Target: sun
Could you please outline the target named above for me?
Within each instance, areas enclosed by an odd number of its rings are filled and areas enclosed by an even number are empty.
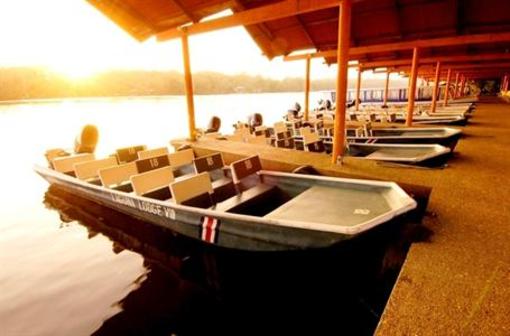
[[[52,65],[51,68],[53,71],[71,80],[75,80],[75,81],[88,79],[96,75],[102,71],[99,66],[95,66],[92,64],[81,63],[83,64],[77,64],[73,62],[63,63]]]

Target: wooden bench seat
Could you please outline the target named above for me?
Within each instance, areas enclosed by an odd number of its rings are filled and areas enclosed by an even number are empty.
[[[197,174],[204,172],[208,172],[211,179],[214,192],[213,196],[215,202],[220,202],[236,194],[236,190],[232,178],[228,177],[226,172],[224,162],[221,153],[215,153],[210,155],[197,158],[193,160],[194,167]]]
[[[252,215],[260,215],[265,214],[267,208],[273,207],[274,201],[279,193],[279,189],[275,186],[269,185],[262,183],[257,173],[261,168],[260,160],[258,156],[252,156],[245,159],[239,160],[231,164],[232,176],[238,192],[237,194],[217,204],[215,208],[220,211]]]
[[[195,172],[193,161],[196,158],[192,149],[184,149],[186,150],[177,151],[168,155],[169,164],[171,165],[174,170],[174,174],[176,177],[179,176],[194,174]]]
[[[110,167],[116,166],[118,165],[116,157],[108,157],[108,158],[93,160],[74,164],[74,170],[75,174],[78,179],[87,181],[94,184],[101,185],[101,181],[99,177],[99,170]]]
[[[138,152],[146,150],[146,146],[144,145],[136,145],[138,146],[134,146],[117,149],[115,154],[119,163],[119,164],[132,162],[138,159]]]
[[[172,168],[167,166],[162,168],[157,169],[131,176],[130,179],[133,190],[137,195],[162,200],[169,200],[172,196],[170,192],[169,186],[174,180]]]
[[[178,181],[176,181],[170,184],[170,188],[173,199],[175,203],[185,205],[201,208],[210,208],[214,203],[212,196],[213,190],[209,175],[206,171],[202,173],[184,178]]]
[[[137,153],[138,157],[138,159],[146,159],[170,154],[167,147],[161,147],[159,148],[149,149],[140,151]]]
[[[130,180],[131,176],[138,174],[137,168],[135,162],[132,162],[112,167],[100,169],[99,171],[99,175],[102,185],[108,188],[114,189],[119,191],[132,192],[133,190]]]
[[[247,214],[254,214],[259,211],[258,207],[266,202],[277,191],[277,187],[261,183],[257,185],[225,200],[216,204],[215,209],[219,211]]]
[[[67,174],[75,177],[74,169],[74,165],[78,163],[95,160],[94,154],[90,153],[84,153],[82,154],[78,154],[69,156],[57,157],[52,160],[52,165],[55,171]]]
[[[45,156],[50,168],[53,168],[53,164],[52,162],[55,158],[60,157],[66,157],[71,155],[70,153],[65,150],[61,148],[52,148],[54,149],[50,149],[45,152]]]

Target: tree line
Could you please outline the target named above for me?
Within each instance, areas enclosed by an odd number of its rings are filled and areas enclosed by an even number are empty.
[[[101,73],[87,78],[73,79],[42,68],[0,68],[0,100],[35,99],[72,97],[134,96],[157,95],[184,95],[184,82],[182,73],[174,71],[141,71],[137,70],[127,71],[118,70]],[[210,94],[270,92],[297,91],[303,90],[303,78],[287,78],[283,80],[278,80],[244,74],[228,75],[215,72],[199,72],[193,75],[195,94]],[[319,90],[326,90],[334,86],[333,80],[320,80],[313,83],[314,87]]]
[[[73,79],[43,68],[0,68],[0,100],[38,99],[76,97],[136,96],[165,95],[184,95],[183,75],[176,71],[168,71],[118,70],[101,73],[87,78]],[[215,94],[304,91],[304,78],[287,78],[280,80],[244,74],[229,75],[216,72],[198,72],[193,75],[194,89],[196,94]],[[335,87],[335,79],[321,79],[312,81],[311,86],[312,90],[329,90]],[[384,85],[377,80],[371,80],[372,83],[366,83],[372,87]],[[348,86],[355,87],[352,79]]]

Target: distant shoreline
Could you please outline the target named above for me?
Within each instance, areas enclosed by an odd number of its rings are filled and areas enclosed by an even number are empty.
[[[62,101],[87,101],[92,100],[103,101],[123,99],[162,99],[174,97],[178,98],[183,97],[186,95],[172,94],[170,95],[136,95],[114,96],[99,96],[77,97],[66,97],[44,98],[32,98],[22,99],[4,100],[0,100],[0,105],[33,104],[37,104],[52,103]],[[301,93],[298,91],[280,91],[276,92],[241,92],[219,93],[198,94],[194,94],[194,96],[203,96],[226,95],[246,95],[269,94]],[[313,92],[323,92],[323,90],[310,91]]]

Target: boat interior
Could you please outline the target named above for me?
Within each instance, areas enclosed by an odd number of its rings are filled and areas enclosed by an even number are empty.
[[[236,161],[226,166],[220,152],[196,158],[192,149],[185,149],[172,153],[159,155],[168,152],[167,148],[147,149],[142,145],[116,151],[113,156],[96,160],[93,154],[79,154],[53,158],[50,163],[54,170],[61,172],[92,184],[151,199],[194,207],[250,216],[348,226],[359,224],[388,212],[401,205],[398,194],[391,186],[374,184],[334,181],[301,175],[262,171],[261,162],[257,155]],[[137,159],[126,163],[136,151]],[[338,218],[343,218],[342,223],[338,223]]]

